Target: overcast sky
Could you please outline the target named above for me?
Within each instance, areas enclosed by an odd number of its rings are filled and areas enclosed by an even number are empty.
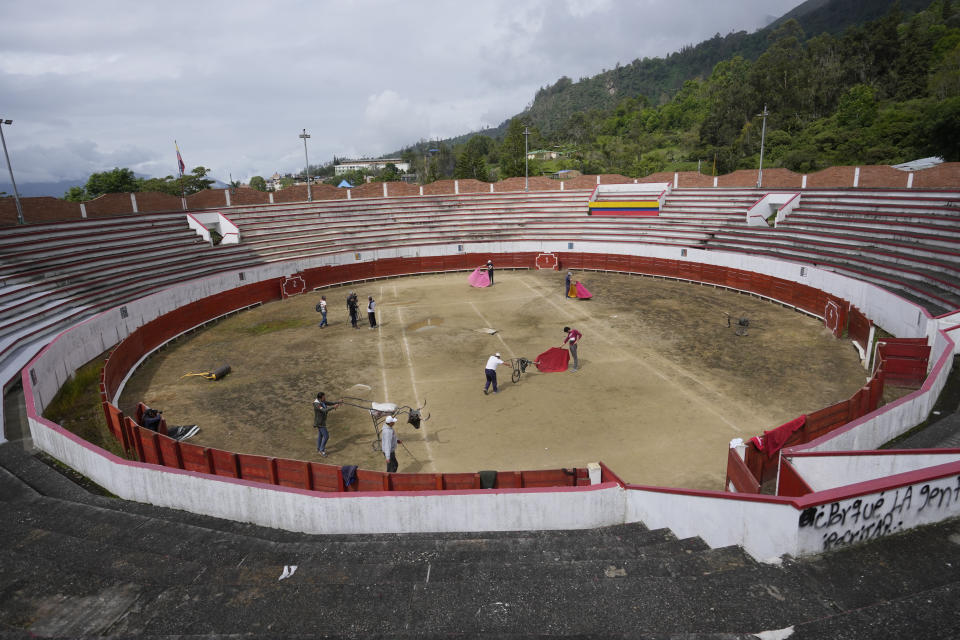
[[[538,89],[566,75],[576,80],[642,57],[660,57],[713,36],[739,30],[753,31],[800,4],[801,0],[486,0],[474,1],[374,0],[238,2],[195,0],[191,2],[3,0],[0,11],[0,115],[15,122],[3,128],[17,183],[84,179],[93,172],[126,166],[144,175],[163,176],[176,172],[175,139],[189,168],[202,164],[223,181],[301,169],[305,161],[300,131],[306,127],[311,165],[342,157],[376,156],[425,139],[454,136],[497,124],[523,110]],[[8,182],[4,165],[0,182]]]

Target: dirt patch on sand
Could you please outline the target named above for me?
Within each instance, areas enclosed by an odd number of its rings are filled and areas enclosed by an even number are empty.
[[[563,273],[499,270],[494,288],[471,289],[464,274],[427,275],[328,289],[256,308],[175,342],[145,362],[127,384],[120,406],[129,415],[138,400],[163,409],[169,424],[199,423],[202,431],[190,442],[231,451],[318,461],[311,401],[321,389],[334,399],[368,385],[365,400],[425,407],[431,418],[418,431],[401,421],[398,435],[407,447],[399,449],[400,472],[439,472],[574,467],[602,459],[627,481],[699,489],[722,489],[729,439],[757,435],[799,415],[849,398],[867,379],[851,343],[835,339],[817,319],[754,297],[712,287],[620,274],[577,273],[595,297],[586,301],[563,299]],[[583,331],[579,373],[540,373],[532,368],[514,385],[507,367],[499,370],[500,394],[483,395],[483,368],[489,354],[532,358],[563,341],[565,324]],[[372,446],[375,435],[371,417],[361,409],[345,406],[330,414],[327,463],[385,469],[383,458]],[[344,302],[349,289],[377,298],[379,327],[370,330],[363,312],[360,329],[351,329]],[[221,382],[181,376],[226,365],[233,371]],[[330,327],[321,329],[314,307],[321,293],[328,297]],[[745,337],[735,334],[739,318],[750,320]]]

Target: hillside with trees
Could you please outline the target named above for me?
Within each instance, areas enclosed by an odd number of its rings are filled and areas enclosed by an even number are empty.
[[[893,164],[931,155],[960,161],[960,17],[960,9],[950,0],[851,1],[811,0],[756,34],[737,33],[716,37],[662,59],[645,59],[575,82],[565,77],[538,92],[530,108],[496,129],[445,141],[423,141],[402,151],[401,156],[429,179],[456,177],[499,179],[524,174],[522,129],[530,127],[529,149],[561,153],[558,160],[531,162],[530,175],[565,169],[639,177],[662,170],[697,170],[718,174],[758,166],[762,121],[758,114],[768,108],[764,165],[809,173],[832,165]]]

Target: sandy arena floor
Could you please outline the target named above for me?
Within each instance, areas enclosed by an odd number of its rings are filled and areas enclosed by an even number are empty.
[[[346,405],[330,414],[328,458],[318,457],[311,402],[319,390],[334,399],[368,386],[364,399],[413,406],[424,404],[431,417],[419,431],[400,421],[399,472],[437,472],[575,467],[600,459],[629,482],[699,489],[722,489],[729,440],[757,435],[799,415],[848,398],[867,380],[852,344],[834,338],[816,319],[753,297],[710,287],[621,274],[576,273],[595,297],[588,301],[563,299],[563,272],[498,271],[494,288],[471,289],[465,273],[390,279],[324,290],[251,310],[176,342],[149,359],[129,381],[120,403],[129,416],[137,400],[162,409],[169,424],[200,424],[201,430],[192,443],[240,452],[385,469],[383,457],[371,445],[376,434],[366,411]],[[533,367],[514,385],[507,367],[499,368],[500,394],[483,395],[484,365],[489,354],[532,358],[563,341],[565,324],[582,330],[579,373],[538,373]],[[371,330],[362,311],[360,331],[349,326],[344,298],[353,287],[364,304],[369,294],[377,299],[379,328]],[[233,373],[217,382],[181,375],[211,369],[229,363]],[[330,326],[321,330],[314,307],[321,294],[328,296]],[[736,336],[723,314],[750,318],[748,336]],[[497,328],[495,336],[477,330]]]

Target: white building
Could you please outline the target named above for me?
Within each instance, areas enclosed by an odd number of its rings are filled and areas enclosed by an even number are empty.
[[[394,164],[399,172],[407,172],[411,169],[409,163],[405,162],[398,158],[385,158],[387,159],[365,160],[343,160],[335,166],[335,175],[341,175],[348,172],[361,170],[374,171],[382,170],[388,164]]]

